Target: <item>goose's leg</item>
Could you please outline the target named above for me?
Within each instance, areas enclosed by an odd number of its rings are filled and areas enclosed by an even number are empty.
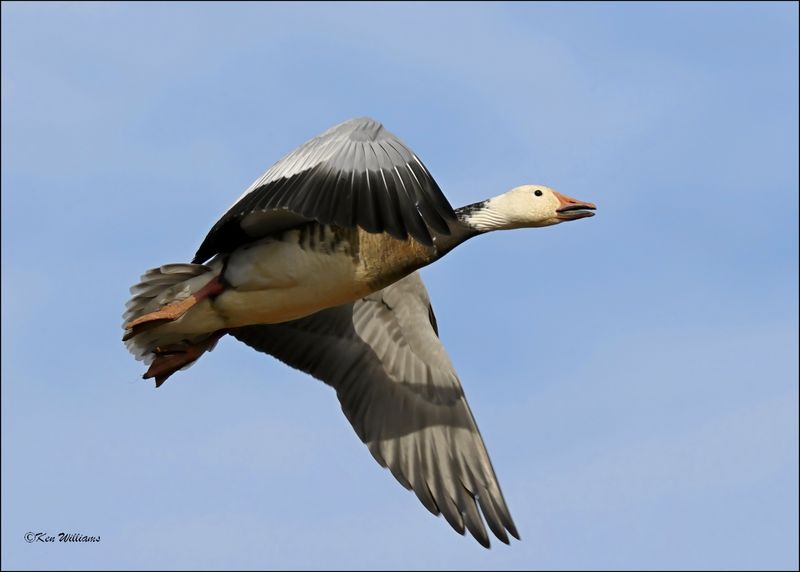
[[[180,369],[189,365],[201,357],[206,351],[210,351],[222,336],[226,334],[225,329],[215,332],[205,339],[194,343],[184,342],[156,348],[152,351],[156,356],[146,373],[143,375],[143,379],[155,378],[156,387],[160,387],[171,375]]]
[[[168,304],[157,310],[141,316],[129,322],[125,325],[125,329],[128,330],[123,340],[129,339],[142,331],[158,324],[175,320],[179,318],[199,302],[208,297],[217,295],[223,292],[225,287],[218,277],[215,277],[195,293],[180,301]]]

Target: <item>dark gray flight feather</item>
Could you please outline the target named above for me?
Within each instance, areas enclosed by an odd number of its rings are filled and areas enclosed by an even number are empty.
[[[489,540],[480,512],[492,531],[501,541],[508,543],[508,533],[519,538],[504,499],[482,439],[465,398],[460,382],[437,334],[435,320],[426,290],[418,274],[414,273],[376,293],[352,303],[323,310],[305,318],[279,324],[250,326],[231,330],[231,334],[243,342],[323,381],[335,389],[345,414],[358,435],[381,465],[388,468],[401,484],[414,492],[425,507],[434,514],[442,513],[449,524],[462,535],[467,530],[484,546],[489,547]]]

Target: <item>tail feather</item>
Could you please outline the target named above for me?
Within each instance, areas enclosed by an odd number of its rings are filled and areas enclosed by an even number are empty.
[[[164,265],[147,271],[142,275],[140,281],[129,289],[132,296],[127,303],[123,318],[123,326],[144,315],[156,311],[166,305],[184,300],[196,292],[216,276],[220,270],[210,266],[200,264],[179,263]],[[127,348],[137,359],[149,365],[158,359],[159,348],[169,347],[175,344],[196,344],[205,348],[193,359],[184,361],[175,371],[191,364],[205,351],[211,350],[219,336],[213,332],[184,334],[169,328],[160,328],[157,322],[151,326],[128,332],[123,339]],[[173,362],[177,365],[179,360],[161,360]],[[169,376],[165,375],[161,381]]]
[[[172,292],[171,289],[195,277],[214,272],[213,269],[206,265],[183,263],[179,264],[169,264],[146,271],[141,277],[139,282],[130,288],[131,298],[126,305],[126,311],[123,316],[125,324],[167,303],[181,300],[189,296],[192,292],[187,289],[183,291]]]

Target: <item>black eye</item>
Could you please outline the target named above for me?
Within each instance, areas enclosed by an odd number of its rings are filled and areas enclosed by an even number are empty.
[[[537,196],[542,196],[542,191],[537,189],[534,193],[536,197]]]

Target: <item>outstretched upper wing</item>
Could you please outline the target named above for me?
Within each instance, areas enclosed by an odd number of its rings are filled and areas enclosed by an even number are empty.
[[[300,146],[275,164],[261,177],[255,181],[213,227],[198,250],[193,262],[203,262],[215,254],[231,250],[240,244],[309,220],[351,228],[357,225],[369,232],[386,232],[403,241],[409,235],[425,245],[432,244],[431,232],[449,235],[448,222],[456,219],[453,209],[426,168],[414,153],[377,121],[367,118],[357,118],[337,125]]]
[[[519,539],[481,437],[465,398],[460,382],[439,339],[427,293],[418,273],[414,273],[380,291],[353,303],[324,310],[305,318],[280,324],[242,327],[229,333],[254,348],[271,354],[287,364],[311,374],[334,387],[346,416],[379,463],[388,468],[401,484],[414,491],[425,507],[435,514],[442,513],[454,529],[463,534],[466,527],[482,545],[489,547],[489,539],[479,513],[479,508],[493,533],[503,542],[508,543],[507,531]]]

